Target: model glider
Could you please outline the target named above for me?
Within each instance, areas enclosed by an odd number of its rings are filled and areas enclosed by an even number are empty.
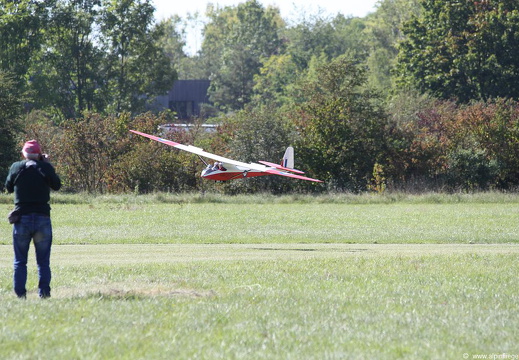
[[[182,150],[198,155],[202,161],[206,164],[206,168],[202,172],[200,177],[219,181],[223,181],[241,178],[271,175],[277,175],[315,182],[323,182],[320,180],[311,178],[300,175],[305,173],[294,168],[294,152],[292,147],[288,147],[286,151],[281,165],[264,161],[259,161],[259,163],[246,163],[230,159],[204,151],[203,149],[189,145],[184,145],[176,142],[130,129],[131,132]],[[214,160],[215,164],[209,164],[203,160],[203,157]]]

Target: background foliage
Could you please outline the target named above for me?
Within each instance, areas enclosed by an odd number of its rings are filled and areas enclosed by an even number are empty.
[[[490,189],[515,190],[519,184],[518,64],[519,6],[515,1],[381,0],[375,12],[363,18],[302,13],[297,21],[287,22],[276,7],[265,7],[255,0],[224,7],[208,5],[200,49],[193,55],[184,52],[186,30],[202,20],[196,14],[157,21],[150,0],[77,0],[17,1],[0,0],[0,175],[5,173],[25,140],[36,137],[50,154],[69,191],[107,192],[212,191],[232,193],[253,192],[288,192],[423,190],[469,191]],[[222,184],[199,180],[200,163],[192,156],[130,135],[129,128],[157,134],[244,161],[279,161],[287,145],[296,147],[296,166],[325,181],[324,185],[267,177]],[[208,120],[219,125],[215,133],[205,133],[199,125],[206,119],[192,119],[194,131],[165,133],[158,126],[175,121],[175,114],[150,112],[154,98],[170,89],[175,79],[211,79],[210,97],[213,104],[204,106],[205,113],[215,115]]]

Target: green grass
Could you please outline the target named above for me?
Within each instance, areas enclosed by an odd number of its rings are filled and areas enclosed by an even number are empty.
[[[364,196],[343,199],[302,197],[262,199],[251,197],[199,199],[152,195],[144,197],[89,198],[83,203],[65,196],[52,206],[55,241],[52,257],[53,297],[46,302],[36,298],[37,277],[32,253],[29,266],[28,299],[20,302],[12,293],[12,255],[9,224],[0,223],[0,309],[0,359],[314,359],[375,358],[386,359],[464,359],[463,354],[518,354],[519,313],[519,202],[515,196],[499,195],[492,202],[489,195],[402,197],[394,200]]]
[[[418,202],[372,203],[360,204],[319,202],[309,203],[259,202],[183,203],[135,202],[102,202],[83,204],[52,204],[55,244],[165,243],[400,243],[519,243],[519,202],[475,203],[471,202],[427,203]],[[11,228],[5,220],[0,225],[0,244],[9,244]],[[6,214],[11,205],[3,205]]]
[[[10,280],[6,266],[2,266],[2,325],[0,354],[2,358],[124,358],[282,359],[303,357],[309,359],[376,358],[437,358],[458,359],[465,353],[477,354],[515,351],[519,331],[517,317],[519,299],[517,281],[519,245],[342,245],[332,244],[292,245],[130,245],[56,246],[53,256],[54,276],[54,297],[48,301],[39,301],[33,290],[26,301],[19,301],[7,290]],[[34,273],[29,280],[34,289],[36,280]],[[7,246],[2,246],[2,255],[8,252]]]
[[[332,193],[316,195],[304,194],[275,195],[269,194],[252,194],[229,196],[218,193],[157,193],[142,195],[129,194],[119,195],[97,195],[82,193],[74,194],[58,192],[53,192],[51,202],[55,204],[150,204],[164,203],[173,204],[202,203],[248,204],[252,203],[271,204],[333,203],[338,204],[378,204],[405,203],[420,204],[485,203],[519,203],[519,193],[509,192],[487,192],[465,193],[432,193],[415,194],[396,192],[390,192],[382,194],[370,193],[353,194],[349,193]],[[12,195],[0,194],[0,204],[12,204]]]

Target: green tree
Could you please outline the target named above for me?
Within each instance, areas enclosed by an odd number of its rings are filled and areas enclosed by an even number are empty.
[[[286,52],[291,55],[299,70],[304,70],[308,68],[311,58],[323,54],[330,60],[346,53],[358,60],[364,61],[369,51],[367,40],[365,34],[365,22],[359,18],[344,17],[340,14],[331,19],[318,16],[308,19],[304,19],[299,23],[289,28],[284,32],[287,39],[287,47]]]
[[[499,1],[495,0],[473,1],[441,0],[422,0],[423,10],[420,17],[415,17],[406,24],[403,30],[406,38],[400,45],[397,68],[400,76],[400,85],[415,87],[422,91],[427,91],[440,98],[449,99],[456,99],[462,102],[467,102],[474,99],[481,100],[498,97],[519,97],[519,17],[519,3],[511,0]]]
[[[31,58],[35,52],[39,50],[42,38],[42,30],[45,26],[47,6],[51,7],[54,1],[43,1],[45,2],[26,0],[0,0],[0,69],[12,73],[21,84],[25,85],[25,78],[31,63]]]
[[[159,26],[163,27],[163,34],[158,41],[158,46],[163,49],[173,65],[177,73],[179,79],[195,79],[204,78],[195,73],[199,70],[194,69],[196,65],[197,56],[189,57],[184,50],[187,41],[185,40],[187,23],[178,16],[175,15],[167,19],[162,20],[159,24]]]
[[[362,19],[345,17],[338,14],[335,18],[330,19],[318,17],[308,19],[304,18],[301,23],[288,28],[283,31],[286,46],[281,53],[273,55],[262,62],[259,74],[255,75],[254,82],[254,102],[268,103],[274,101],[278,106],[288,102],[288,97],[297,80],[310,66],[310,62],[317,57],[323,57],[326,61],[347,53],[359,61],[365,61],[369,50],[365,30],[365,24]]]
[[[198,52],[189,54],[189,51],[197,50],[199,49],[186,49],[186,38],[189,27],[191,32],[200,31],[202,24],[202,19],[197,11],[195,14],[190,14],[184,19],[176,15],[161,21],[164,28],[164,34],[159,41],[159,47],[163,48],[168,56],[171,60],[174,67],[178,74],[178,78],[182,80],[189,79],[208,79],[210,75],[210,71],[207,67],[208,63],[202,64],[200,56]],[[195,47],[200,45],[195,42]]]
[[[45,33],[44,45],[42,53],[35,61],[31,70],[32,87],[35,91],[35,106],[39,108],[53,107],[59,110],[63,118],[73,118],[79,116],[84,110],[93,111],[102,111],[104,107],[104,99],[99,94],[98,88],[103,85],[103,75],[100,71],[103,58],[103,54],[96,45],[99,41],[95,34],[95,27],[99,22],[97,9],[101,4],[100,0],[58,0],[49,20],[49,25]]]
[[[20,91],[15,76],[0,69],[0,179],[2,179],[0,187],[3,188],[3,184],[11,163],[17,158],[16,154],[19,153],[19,149],[16,149],[18,134],[21,128],[19,121],[19,116],[22,112],[23,106],[25,100],[24,96]]]
[[[266,9],[256,0],[250,0],[233,8],[226,8],[220,12],[209,13],[211,21],[207,26],[206,38],[202,46],[202,56],[208,56],[215,61],[216,65],[211,77],[212,82],[210,92],[211,100],[217,105],[227,110],[243,109],[245,105],[251,100],[254,83],[254,76],[259,73],[262,59],[267,58],[279,51],[281,44],[278,34],[280,23],[279,11],[276,7]],[[214,53],[211,51],[217,48]],[[212,39],[217,41],[212,43]]]
[[[258,74],[254,78],[254,89],[253,102],[259,104],[271,104],[276,106],[280,106],[289,102],[291,89],[296,82],[300,73],[290,54],[273,55],[265,61]]]
[[[110,112],[130,111],[134,113],[144,110],[145,105],[147,100],[166,93],[171,87],[177,76],[170,59],[165,52],[159,45],[165,30],[164,24],[154,25],[154,8],[149,0],[108,0],[102,12],[101,28],[102,40],[107,57],[104,69],[107,80],[103,95],[110,99]]]
[[[376,11],[368,15],[364,20],[365,25],[364,36],[370,49],[367,64],[369,68],[369,72],[368,76],[369,84],[382,91],[388,91],[394,86],[393,73],[398,53],[398,43],[405,38],[401,30],[403,24],[411,19],[411,17],[419,15],[421,10],[420,0],[382,0],[378,2]]]
[[[366,69],[347,56],[341,56],[329,62],[319,64],[313,73],[302,83],[294,97],[296,102],[292,115],[297,126],[300,137],[296,147],[306,168],[311,169],[314,176],[326,181],[331,188],[343,190],[357,191],[365,189],[370,181],[375,163],[382,163],[384,150],[384,131],[387,117],[378,105],[379,96],[366,88]]]
[[[285,30],[284,34],[287,39],[286,53],[290,54],[292,60],[296,65],[299,71],[307,70],[311,58],[325,53],[330,60],[330,56],[326,50],[332,38],[333,28],[329,20],[321,17],[304,19],[299,23]]]
[[[203,29],[203,39],[200,51],[200,65],[205,71],[203,78],[210,78],[211,75],[217,72],[221,64],[222,55],[226,38],[230,36],[231,30],[235,23],[237,22],[234,7],[215,8],[211,3],[207,7],[206,15],[209,20],[205,25]]]

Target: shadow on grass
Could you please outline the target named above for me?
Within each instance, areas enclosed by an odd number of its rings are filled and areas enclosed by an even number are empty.
[[[345,252],[352,253],[363,252],[370,251],[367,249],[343,249],[333,248],[327,249],[305,248],[271,248],[263,247],[259,248],[253,247],[255,248],[251,248],[252,250],[267,251],[289,251],[310,252],[318,251],[327,252]]]
[[[156,298],[176,298],[180,297],[191,298],[199,298],[216,296],[215,291],[198,291],[190,289],[176,289],[172,290],[162,289],[138,289],[126,290],[111,288],[112,289],[95,290],[91,292],[70,294],[70,291],[63,291],[56,296],[56,298],[88,299],[100,301],[141,301]]]

